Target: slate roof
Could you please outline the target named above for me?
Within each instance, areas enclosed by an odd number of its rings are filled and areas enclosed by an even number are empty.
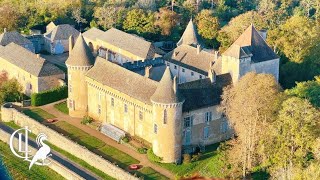
[[[71,35],[76,39],[78,37],[79,33],[79,31],[75,29],[75,28],[68,24],[61,24],[63,25],[58,25],[54,28],[48,32],[47,32],[43,35],[48,38],[52,41],[59,40],[67,40]]]
[[[161,79],[166,69],[166,65],[162,65],[158,66],[152,66],[150,70],[149,71],[149,78],[151,79],[159,82]],[[133,70],[133,72],[135,72],[143,76],[145,76],[145,68],[141,68],[143,69]]]
[[[72,66],[92,66],[94,63],[94,57],[90,49],[83,38],[84,37],[80,34],[76,41],[74,46],[72,50],[70,51],[69,56],[66,62],[67,65]]]
[[[184,45],[182,44],[187,45],[191,45],[195,46],[199,44],[200,44],[199,41],[199,36],[195,26],[192,21],[192,19],[191,18],[180,40],[178,41],[177,46]]]
[[[223,74],[219,75],[216,76],[216,83],[212,84],[209,78],[203,79],[198,80],[185,83],[179,85],[179,89],[181,93],[185,98],[186,99],[183,106],[183,112],[187,112],[193,110],[216,105],[220,104],[221,100],[221,97],[223,88],[231,84],[232,80],[231,76],[228,72],[227,74]]]
[[[12,42],[19,45],[32,44],[32,42],[30,40],[23,36],[19,33],[17,31],[13,31],[11,32],[5,32],[0,35],[0,44],[3,46],[5,46],[11,43]]]
[[[150,97],[153,95],[157,88],[158,82],[157,82],[126,69],[118,65],[108,61],[100,57],[97,57],[95,64],[91,69],[87,72],[86,77],[94,80],[102,84],[112,88],[118,91],[134,98],[138,100],[147,104],[151,105]]]
[[[222,54],[225,56],[230,56],[238,59],[246,57],[251,57],[252,62],[259,62],[271,60],[279,58],[274,52],[268,45],[258,32],[253,25],[250,25],[238,39]]]
[[[178,65],[202,74],[207,75],[210,67],[210,63],[214,61],[215,61],[214,68],[217,74],[220,74],[221,64],[220,60],[215,60],[215,56],[213,52],[208,52],[205,50],[201,50],[199,54],[197,52],[197,48],[187,45],[181,45],[176,48],[170,52],[165,55],[164,54],[164,59],[169,62],[171,62]]]
[[[156,53],[155,47],[152,44],[152,43],[145,40],[135,35],[129,34],[120,30],[113,28],[112,28],[107,31],[101,35],[99,39],[112,45],[129,52],[140,57],[144,59],[151,59],[155,57]]]
[[[184,99],[181,95],[178,89],[176,93],[174,90],[174,82],[172,79],[172,75],[169,67],[167,67],[160,81],[156,90],[152,96],[151,95],[151,100],[152,102],[168,104],[175,103],[179,103],[184,101]]]
[[[82,34],[83,36],[84,37],[92,40],[96,40],[98,37],[102,36],[105,32],[97,28],[94,27],[88,30]]]
[[[0,48],[0,57],[4,59],[10,63],[26,71],[35,76],[40,77],[49,76],[51,75],[64,74],[64,72],[54,65],[46,61],[42,57],[38,58],[37,55],[18,45],[14,43],[11,43],[6,46],[2,48]]]

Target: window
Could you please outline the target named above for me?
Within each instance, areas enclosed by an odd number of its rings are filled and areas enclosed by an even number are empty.
[[[141,111],[139,111],[139,119],[142,120],[143,120],[143,112]]]
[[[101,105],[98,105],[98,114],[101,114]]]
[[[225,121],[225,123],[224,121],[221,125],[220,130],[222,133],[226,133],[228,129],[228,122]]]
[[[154,124],[154,133],[157,134],[158,128],[156,124]]]
[[[128,105],[126,104],[124,104],[124,112],[127,113],[128,111]]]
[[[72,91],[72,86],[73,85],[69,84],[69,93],[73,92]]]
[[[111,98],[111,106],[114,107],[114,98]]]
[[[192,117],[188,117],[184,118],[184,128],[188,128],[192,126],[193,124],[193,117],[191,116]]]
[[[69,99],[69,107],[70,109],[74,109],[74,104],[73,100]]]
[[[174,65],[174,69],[177,69],[177,67],[178,66]]]
[[[29,84],[29,89],[32,90],[32,84]]]
[[[194,76],[194,72],[191,72],[191,76]]]
[[[71,74],[68,75],[68,80],[71,81]]]
[[[186,69],[182,68],[182,72],[185,72],[185,70]]]
[[[199,78],[202,79],[202,75],[199,75]]]
[[[205,122],[210,122],[212,119],[212,112],[206,112],[205,115]]]
[[[164,120],[163,118],[164,124],[167,124],[167,110],[165,108],[164,113]]]
[[[209,127],[204,127],[203,134],[204,132],[203,136],[204,134],[204,139],[207,139],[209,136]]]

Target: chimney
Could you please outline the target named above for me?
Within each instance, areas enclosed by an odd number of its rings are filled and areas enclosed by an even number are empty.
[[[179,52],[174,52],[173,56],[175,57],[173,58],[177,57],[178,53]]]
[[[6,33],[7,32],[7,28],[4,28],[4,31],[2,32]]]
[[[149,78],[150,76],[150,68],[151,70],[152,66],[146,66],[145,69],[145,77]]]
[[[178,89],[177,76],[174,76],[173,83],[173,89],[176,95]]]
[[[198,43],[197,48],[197,54],[200,54],[201,48],[201,47]]]
[[[266,41],[267,35],[267,30],[262,30],[258,31],[261,37]]]
[[[74,39],[72,35],[69,37],[69,51],[70,53],[73,48],[74,44]]]
[[[216,81],[216,74],[214,70],[210,68],[208,74],[209,77],[212,84],[214,84]]]

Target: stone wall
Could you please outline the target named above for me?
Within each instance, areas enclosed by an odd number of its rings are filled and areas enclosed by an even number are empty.
[[[108,161],[86,149],[86,148],[79,145],[65,137],[59,134],[53,130],[41,124],[35,120],[25,115],[17,110],[13,108],[9,108],[10,104],[6,104],[1,107],[1,117],[2,121],[7,122],[12,120],[18,125],[22,127],[27,126],[31,129],[33,134],[45,133],[48,137],[48,141],[53,144],[64,150],[85,161],[92,166],[117,179],[124,179],[129,180],[138,179],[127,172]]]
[[[67,168],[51,158],[47,158],[49,159],[51,163],[47,166],[50,168],[55,171],[59,174],[65,178],[69,180],[79,179],[83,179],[83,178],[72,171],[71,171]],[[8,144],[9,144],[9,141],[11,134],[9,134],[6,132],[0,129],[0,140]],[[29,149],[31,152],[35,152],[38,150],[30,146]],[[17,140],[16,136],[15,139]],[[20,160],[23,161],[23,159]]]

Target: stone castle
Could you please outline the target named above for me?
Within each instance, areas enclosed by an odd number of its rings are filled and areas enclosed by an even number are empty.
[[[86,114],[108,126],[113,127],[130,135],[139,137],[150,143],[155,154],[163,159],[163,162],[181,162],[181,153],[188,153],[204,146],[225,140],[231,137],[232,131],[225,116],[218,110],[221,99],[222,89],[228,85],[235,83],[246,73],[252,71],[273,74],[278,80],[279,68],[279,58],[266,43],[263,35],[251,25],[221,57],[218,52],[202,48],[195,26],[190,21],[176,48],[170,52],[161,56],[161,52],[151,44],[137,39],[137,37],[115,29],[105,32],[95,29],[80,35],[74,44],[71,36],[70,41],[70,55],[66,62],[68,70],[68,82],[69,90],[68,105],[70,116],[83,118]],[[129,62],[147,64],[154,59],[159,57],[164,60],[164,64],[155,66],[145,65],[137,70],[127,69],[122,65]],[[142,42],[141,46],[132,42]],[[97,57],[94,57],[93,52],[97,52]]]

